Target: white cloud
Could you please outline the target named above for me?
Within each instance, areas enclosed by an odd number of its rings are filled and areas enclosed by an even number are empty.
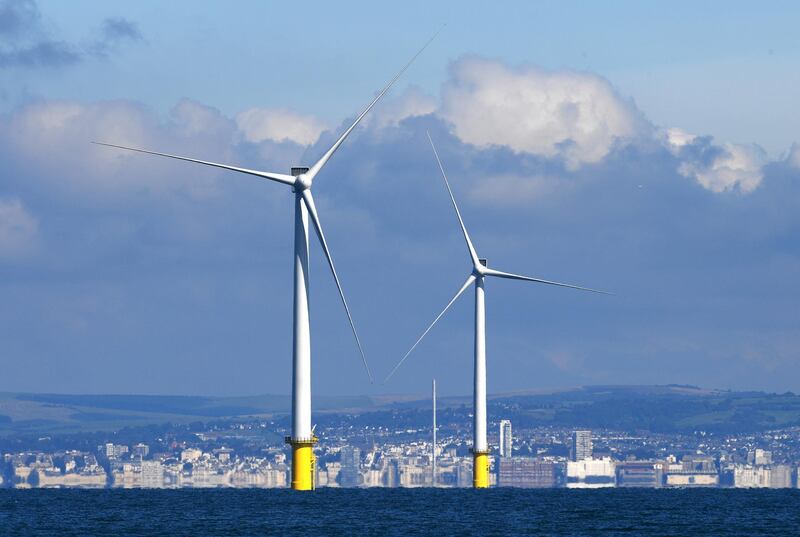
[[[0,139],[14,151],[17,167],[34,172],[37,181],[70,196],[80,196],[85,200],[111,193],[126,193],[145,190],[162,192],[179,190],[206,197],[215,183],[213,172],[199,167],[178,169],[174,160],[153,158],[130,152],[93,145],[92,140],[198,157],[221,162],[238,162],[234,153],[234,141],[237,135],[235,123],[217,110],[189,100],[183,100],[174,107],[167,122],[160,121],[157,115],[142,105],[124,101],[110,101],[87,104],[67,102],[40,102],[21,108],[10,117],[8,123],[0,123]]]
[[[593,74],[564,71],[547,71],[530,66],[515,68],[496,61],[468,57],[453,64],[439,106],[434,98],[413,87],[379,105],[367,118],[373,136],[407,118],[432,114],[447,121],[460,141],[482,148],[505,146],[515,151],[563,161],[569,170],[604,160],[616,147],[635,142],[666,147],[678,160],[678,171],[715,193],[732,190],[748,194],[761,183],[766,156],[757,145],[719,144],[677,128],[656,131],[631,102],[620,97],[606,80]],[[174,107],[166,121],[142,105],[121,100],[86,104],[70,102],[39,102],[18,109],[0,127],[0,136],[26,167],[37,169],[39,180],[88,194],[135,189],[168,190],[179,189],[203,196],[215,194],[214,176],[207,170],[178,171],[174,162],[89,145],[89,141],[98,140],[251,166],[246,160],[260,159],[259,166],[287,166],[298,159],[304,147],[316,143],[327,127],[319,118],[282,109],[250,108],[233,119],[212,108],[185,98]],[[512,186],[520,194],[514,201],[533,199],[559,187],[563,182],[550,171],[548,177],[525,173],[494,178],[491,182]],[[474,197],[497,202],[497,194],[481,186],[472,191]],[[794,145],[786,161],[800,168],[800,148]],[[256,150],[237,144],[243,140],[259,145]]]
[[[26,209],[18,199],[8,199],[0,198],[0,258],[7,258],[16,257],[29,251],[32,247],[38,228],[38,222]]]
[[[299,114],[288,110],[276,108],[251,108],[237,115],[236,122],[245,139],[250,142],[259,143],[268,140],[276,142],[291,141],[304,146],[310,145],[316,142],[322,132],[327,129],[327,125],[312,115]]]
[[[726,143],[722,146],[723,151],[713,162],[709,167],[699,169],[691,163],[684,164],[680,170],[683,174],[687,169],[696,176],[701,185],[714,192],[719,192],[737,189],[743,193],[748,193],[754,190],[761,182],[763,178],[762,167],[766,162],[766,153],[756,145],[745,145]]]
[[[562,157],[573,168],[602,160],[617,143],[629,141],[648,133],[651,128],[632,102],[622,99],[605,79],[595,75],[570,71],[547,71],[531,66],[512,68],[500,62],[468,57],[457,62],[451,68],[451,75],[443,90],[441,115],[453,125],[454,133],[463,141],[477,146],[506,145],[514,150],[549,157]]]
[[[437,102],[435,98],[426,94],[421,89],[412,86],[396,97],[388,99],[375,108],[365,120],[371,125],[380,128],[396,125],[405,119],[434,113],[437,109]]]
[[[671,128],[666,130],[666,139],[667,143],[671,149],[679,149],[692,143],[696,140],[697,136],[689,133],[679,128]]]
[[[87,105],[65,102],[41,102],[23,108],[13,115],[5,128],[0,127],[0,134],[6,137],[10,146],[14,147],[26,166],[35,167],[40,171],[42,181],[64,181],[68,176],[73,186],[95,184],[98,176],[114,168],[120,154],[109,151],[100,151],[89,143],[94,140],[106,141],[137,147],[152,147],[150,134],[155,128],[141,106],[124,102],[110,102]]]
[[[680,129],[675,128],[666,130],[667,148],[681,160],[678,170],[683,176],[696,179],[704,188],[714,192],[735,191],[742,193],[749,193],[759,186],[763,178],[762,168],[767,162],[767,156],[764,150],[755,144],[744,144],[724,143],[720,145],[713,145],[710,138],[702,138],[688,133]]]
[[[169,112],[172,118],[185,134],[190,135],[227,134],[230,141],[230,134],[235,128],[234,123],[217,109],[210,107],[189,99],[183,99]]]

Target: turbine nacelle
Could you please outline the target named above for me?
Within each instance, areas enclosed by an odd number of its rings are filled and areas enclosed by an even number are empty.
[[[313,175],[309,174],[309,167],[291,167],[291,175],[295,178],[293,186],[293,192],[301,192],[310,188],[313,182]]]
[[[476,262],[473,263],[473,268],[472,273],[475,277],[479,277],[484,276],[490,273],[488,267],[488,262],[486,258],[478,258]]]

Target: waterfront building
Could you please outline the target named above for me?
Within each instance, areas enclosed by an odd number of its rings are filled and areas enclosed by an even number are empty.
[[[614,487],[616,484],[616,478],[615,463],[608,456],[600,459],[595,459],[587,458],[577,461],[567,461],[567,488],[595,488]]]
[[[359,448],[352,446],[343,446],[340,451],[340,470],[338,476],[338,482],[341,487],[357,487],[361,485],[361,452]]]
[[[379,469],[366,469],[362,474],[362,486],[371,488],[376,487],[384,487],[383,471]]]
[[[56,469],[43,470],[38,472],[38,488],[105,488],[107,481],[107,473],[100,467],[94,468],[85,468],[78,472],[70,472],[62,474],[60,470]]]
[[[719,484],[719,476],[714,458],[706,455],[688,455],[683,458],[680,463],[672,462],[667,463],[666,470],[665,485],[672,487],[717,487]]]
[[[470,457],[459,458],[459,459],[456,465],[456,486],[460,488],[467,488],[472,487],[472,475],[473,461]]]
[[[500,457],[512,457],[512,428],[510,420],[501,420],[500,425],[499,445],[500,451]]]
[[[53,456],[49,454],[38,453],[36,454],[23,454],[12,459],[13,478],[12,482],[15,488],[65,488],[69,487],[84,488],[102,488],[106,486],[107,480],[107,475],[104,469],[98,465],[95,457],[89,453],[84,457],[85,464],[79,470],[71,460],[71,456],[66,456],[63,470],[53,464]]]
[[[238,461],[230,475],[230,486],[241,488],[285,488],[288,484],[288,468],[286,464],[270,463],[266,459],[251,457],[247,457]]]
[[[573,432],[572,436],[571,457],[572,461],[579,461],[592,458],[593,448],[591,431],[587,430],[577,430]]]
[[[737,488],[790,488],[792,485],[792,470],[791,466],[785,465],[751,465],[736,465],[734,469],[734,486]]]
[[[324,474],[324,478],[320,479],[320,486],[339,487],[338,477],[341,470],[341,463],[336,461],[331,461],[326,463],[324,472],[319,471],[321,475]],[[321,483],[324,481],[324,484]]]
[[[145,488],[160,488],[164,487],[164,471],[162,463],[159,461],[141,461],[141,486]]]
[[[398,461],[393,458],[388,458],[384,460],[384,485],[387,487],[399,487],[399,478]],[[439,472],[437,472],[437,476],[440,476]]]
[[[654,461],[626,461],[616,463],[616,472],[617,486],[630,488],[637,487],[658,488],[662,486],[663,480],[663,468],[662,464]]]
[[[562,465],[554,461],[547,461],[530,457],[500,457],[498,460],[497,485],[501,487],[540,488],[551,488],[559,485],[560,477],[563,473]]]
[[[737,488],[768,488],[770,480],[770,469],[762,465],[757,466],[750,464],[746,465],[736,465],[734,469],[734,486]]]
[[[466,464],[468,462],[463,458],[456,457],[453,450],[446,450],[444,455],[437,458],[437,486],[444,487],[454,487],[463,486],[459,484],[460,476],[466,477],[471,471],[471,459],[466,469],[462,470],[462,463]],[[467,485],[471,487],[471,477]]]
[[[770,475],[770,488],[792,488],[792,467],[788,465],[772,465]]]

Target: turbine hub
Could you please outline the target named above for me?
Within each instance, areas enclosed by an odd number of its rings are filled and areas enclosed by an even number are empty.
[[[474,265],[473,270],[473,274],[477,277],[482,276],[486,273],[486,269],[488,265],[487,259],[483,258],[479,258],[478,263]]]
[[[306,175],[309,170],[309,167],[291,167],[291,175],[295,177],[294,189],[297,193],[307,189],[311,187],[311,178]]]

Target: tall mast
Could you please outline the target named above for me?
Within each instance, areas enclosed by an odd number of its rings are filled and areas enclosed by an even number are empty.
[[[433,416],[432,441],[432,486],[437,487],[437,471],[436,454],[437,440],[436,438],[437,434],[436,411],[436,382],[434,378],[432,384]]]

